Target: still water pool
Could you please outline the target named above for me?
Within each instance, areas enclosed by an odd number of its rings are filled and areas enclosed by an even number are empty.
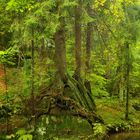
[[[121,134],[116,134],[109,137],[108,140],[140,140],[140,133],[119,133]]]

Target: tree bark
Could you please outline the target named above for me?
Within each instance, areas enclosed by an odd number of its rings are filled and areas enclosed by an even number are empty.
[[[86,60],[85,65],[86,63],[86,73],[89,73],[90,67],[90,63],[91,53],[92,39],[92,23],[90,22],[91,23],[87,23],[87,31],[86,44]]]
[[[87,23],[86,36],[86,63],[85,61],[86,69],[86,73],[89,73],[90,69],[90,62],[91,54],[92,40],[93,25],[93,22],[89,22]],[[91,9],[90,4],[87,4],[87,11],[88,15],[93,17]]]
[[[34,87],[34,53],[35,49],[34,42],[34,30],[32,27],[32,33],[31,48],[31,58],[32,56],[31,63],[31,91],[32,105],[32,112],[31,116],[32,114],[31,118],[33,118],[33,121],[32,126],[35,127],[35,99],[34,90],[35,92]]]
[[[129,108],[129,81],[130,67],[130,52],[129,45],[127,42],[125,48],[126,46],[126,106],[125,119],[128,120]]]
[[[86,67],[85,72],[85,76],[90,74],[90,66],[91,52],[92,43],[92,39],[93,25],[92,26],[93,22],[89,22],[87,23],[86,36],[86,58],[85,65]],[[95,110],[96,108],[96,106],[93,99],[92,94],[91,85],[89,80],[87,79],[85,79],[84,84],[88,92],[87,92],[91,105],[94,106]],[[89,4],[87,4],[87,12],[89,15],[90,17],[92,14],[92,12]]]
[[[78,4],[75,8],[75,58],[76,64],[75,75],[74,73],[75,78],[78,77],[76,78],[80,77],[81,71],[81,20],[80,22],[81,18],[81,11],[82,13],[81,6],[81,0],[79,0]]]
[[[65,40],[65,21],[64,17],[60,17],[59,21],[60,23],[59,29],[56,32],[54,36],[55,48],[55,60],[56,68],[61,80],[65,83],[67,81],[66,74],[66,55]]]

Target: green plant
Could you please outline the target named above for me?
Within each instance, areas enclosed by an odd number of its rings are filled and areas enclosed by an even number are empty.
[[[106,126],[102,124],[98,123],[94,123],[93,125],[94,125],[93,129],[94,133],[94,135],[96,138],[100,137],[101,138],[105,136],[107,131]]]
[[[18,49],[14,47],[13,48],[12,47],[8,48],[8,49],[4,51],[0,51],[0,63],[9,65],[10,66],[16,65],[18,61],[17,62],[18,58]]]
[[[33,138],[32,134],[30,133],[33,131],[28,131],[24,129],[20,129],[16,132],[15,136],[16,140],[32,140]]]

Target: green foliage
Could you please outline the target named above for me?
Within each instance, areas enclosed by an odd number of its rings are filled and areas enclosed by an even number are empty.
[[[18,50],[14,48],[10,48],[5,51],[0,51],[0,63],[10,65],[16,65],[17,64],[18,56]]]
[[[75,33],[74,29],[75,25],[75,8],[78,4],[78,0],[41,0],[37,1],[33,0],[0,0],[0,48],[0,63],[6,65],[7,82],[8,90],[0,95],[0,104],[3,104],[8,101],[12,109],[12,114],[9,110],[8,116],[10,120],[10,117],[17,118],[13,115],[20,113],[22,116],[23,101],[31,97],[32,83],[33,81],[34,95],[40,95],[41,92],[49,86],[49,90],[43,92],[57,93],[62,92],[65,87],[69,88],[70,85],[73,89],[69,94],[81,93],[75,87],[78,83],[73,84],[69,83],[61,87],[57,79],[57,72],[54,61],[55,57],[55,34],[60,27],[60,19],[63,18],[64,25],[65,39],[60,38],[60,43],[65,42],[66,53],[67,71],[68,75],[73,75],[75,70]],[[130,124],[123,120],[125,109],[125,102],[120,103],[117,97],[123,90],[123,96],[125,100],[126,82],[127,77],[126,74],[128,64],[131,68],[130,75],[130,100],[135,104],[134,97],[139,98],[140,86],[140,45],[139,41],[140,17],[140,6],[139,2],[133,2],[133,0],[121,0],[114,1],[104,0],[88,0],[86,1],[81,1],[81,19],[80,19],[82,39],[81,45],[82,43],[81,56],[81,78],[89,80],[91,83],[91,89],[97,105],[97,111],[103,118],[107,124],[108,128],[116,132],[127,130],[130,130]],[[50,139],[59,139],[58,134],[57,136],[51,135],[54,131],[60,132],[65,128],[70,126],[72,130],[76,129],[84,133],[87,123],[81,121],[80,127],[76,126],[78,119],[74,121],[63,118],[63,124],[57,124],[59,119],[54,120],[55,123],[51,125],[51,121],[46,124],[46,117],[37,127],[37,132],[41,139],[43,139],[50,136]],[[33,140],[33,135],[25,129],[17,130],[16,135],[11,135],[7,136],[7,139],[13,139],[13,137],[19,140]],[[107,132],[106,127],[95,122],[93,128],[95,137],[103,137]],[[86,48],[87,26],[90,22],[93,29],[91,34],[92,38],[90,42],[91,46],[89,56],[86,55]],[[139,123],[139,113],[133,108],[133,104],[130,104],[130,121],[133,123]],[[34,67],[32,64],[32,60],[26,59],[27,54],[31,55],[31,47],[34,43],[35,56],[34,57]],[[0,114],[2,117],[1,121],[4,121],[7,114],[7,111],[0,105]],[[87,56],[90,60],[90,67],[87,73],[85,69],[85,63]],[[127,51],[125,44],[129,44],[131,50]],[[22,64],[15,68],[19,63],[19,57],[21,57]],[[128,58],[128,54],[132,54],[133,57]],[[84,104],[84,99],[80,98],[82,104]],[[34,75],[32,75],[32,71],[34,68]],[[51,86],[55,83],[56,87]],[[62,132],[63,134],[68,132]]]
[[[139,43],[138,41],[136,47],[132,50],[133,52],[133,56],[134,58],[133,63],[133,67],[131,75],[131,89],[132,87],[131,92],[133,96],[139,96],[140,86],[139,87],[140,78],[139,80],[140,73],[139,72],[140,66],[140,62],[139,64],[140,60],[139,53],[140,52],[139,47]]]
[[[23,82],[24,82],[23,86],[24,84],[23,88],[23,92],[22,96],[26,97],[30,97],[29,96],[31,92],[31,60],[26,60],[25,58],[24,62],[23,71],[23,79],[24,77]]]
[[[103,97],[103,96],[105,97],[109,95],[109,94],[106,88],[108,80],[107,82],[107,80],[104,76],[106,72],[105,70],[105,66],[101,64],[99,59],[97,58],[98,56],[93,55],[92,58],[97,61],[93,62],[92,61],[93,73],[92,71],[89,75],[88,74],[86,78],[90,81],[91,81],[91,85],[95,85],[93,86],[92,87],[92,91],[94,96]]]
[[[25,0],[18,1],[14,0],[10,0],[7,4],[6,10],[9,11],[13,11],[17,13],[22,13],[26,10],[29,10],[30,11],[33,7],[34,0],[24,1]]]
[[[92,125],[94,125],[93,129],[95,138],[101,138],[105,137],[107,131],[105,126],[99,123],[95,123]]]
[[[138,128],[135,128],[135,124],[136,126],[139,122],[139,113],[135,111],[134,111],[133,107],[130,106],[130,116],[129,121],[125,121],[123,118],[124,114],[124,105],[118,101],[118,98],[113,97],[111,98],[102,98],[102,100],[100,99],[96,100],[96,104],[98,108],[99,113],[104,119],[105,123],[107,127],[107,131],[110,133],[113,133],[127,131],[132,131]],[[139,102],[138,99],[131,99],[130,103]]]
[[[5,138],[5,140],[33,140],[33,138],[32,134],[29,134],[33,131],[28,131],[24,129],[20,129],[14,134],[6,135]]]
[[[106,83],[106,79],[103,77],[99,75],[93,74],[91,74],[90,78],[93,80],[92,83],[94,86],[92,89],[93,93],[94,96],[103,97],[104,95],[104,97],[108,96],[109,93],[106,91],[105,87]]]
[[[28,134],[20,136],[18,140],[32,140],[32,135]]]

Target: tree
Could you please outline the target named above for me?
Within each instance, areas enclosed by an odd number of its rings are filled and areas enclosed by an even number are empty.
[[[82,1],[80,0],[78,0],[78,3],[75,7],[75,55],[76,67],[74,75],[77,80],[80,78],[81,68],[81,17],[82,9],[81,11]]]
[[[57,6],[57,11],[59,14],[59,26],[54,36],[55,48],[55,61],[57,70],[61,80],[65,83],[67,82],[66,73],[66,55],[65,40],[65,19],[62,14],[62,13],[63,12],[58,10],[60,6],[62,3],[63,2],[59,2]]]

